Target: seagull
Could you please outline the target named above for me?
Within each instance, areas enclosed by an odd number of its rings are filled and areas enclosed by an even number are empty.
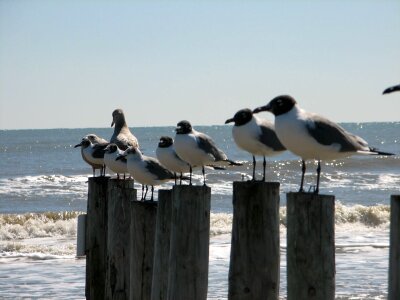
[[[176,174],[180,172],[180,184],[182,181],[182,174],[190,172],[190,167],[188,163],[182,160],[176,153],[173,144],[173,139],[168,136],[161,136],[156,151],[157,160],[169,170],[175,173],[175,185],[176,183]]]
[[[391,93],[396,91],[400,91],[400,84],[393,86],[388,88],[383,91],[383,94],[386,94]]]
[[[263,156],[263,177],[262,181],[265,181],[265,177],[266,161],[265,156],[271,156],[279,154],[286,150],[276,135],[272,122],[262,119],[260,119],[253,115],[252,111],[246,108],[238,111],[233,118],[226,120],[225,125],[234,121],[234,125],[232,129],[232,133],[234,140],[238,147],[252,154],[253,160],[253,182],[255,179],[255,174],[256,162],[255,155]]]
[[[321,160],[337,159],[350,156],[356,154],[379,155],[392,155],[394,154],[382,152],[368,146],[367,142],[362,138],[348,132],[337,124],[317,114],[308,112],[299,107],[295,99],[288,95],[281,95],[271,100],[267,105],[254,109],[252,113],[257,113],[263,111],[269,111],[275,115],[275,130],[279,139],[286,148],[302,159],[302,174],[300,188],[299,192],[304,192],[303,185],[306,168],[305,161],[311,159],[318,160],[317,175],[317,183],[314,192],[318,195],[321,168],[320,163]]]
[[[135,147],[130,147],[125,150],[123,154],[116,159],[119,160],[126,156],[127,161],[127,165],[128,171],[134,179],[143,185],[146,185],[146,193],[144,197],[142,192],[142,200],[145,200],[147,192],[147,186],[151,184],[151,200],[153,200],[154,185],[159,185],[163,183],[175,179],[174,173],[173,173],[167,169],[155,158],[143,155],[139,149]]]
[[[225,163],[232,165],[241,165],[243,164],[229,160],[226,154],[222,150],[218,149],[213,140],[207,135],[193,129],[189,121],[183,120],[178,123],[176,128],[175,147],[176,152],[180,158],[188,163],[190,175],[189,183],[191,186],[192,171],[193,167],[202,167],[203,181],[205,186],[205,166],[210,165]]]
[[[95,170],[100,168],[100,176],[105,176],[104,154],[104,150],[108,143],[94,143],[87,137],[83,137],[81,143],[74,146],[74,148],[81,147],[81,155],[85,162],[92,166],[93,172],[93,176],[95,176]]]
[[[115,124],[114,132],[110,140],[111,143],[115,143],[121,150],[125,150],[129,147],[134,147],[138,148],[139,144],[137,139],[131,132],[126,123],[124,114],[122,109],[115,109],[112,114],[113,120],[111,124],[112,128]]]
[[[128,173],[127,165],[127,161],[126,158],[122,158],[118,160],[116,160],[117,157],[123,154],[124,151],[120,150],[116,144],[112,143],[110,144],[109,144],[105,147],[104,160],[105,165],[112,171],[116,173],[117,173],[117,177],[119,180],[119,174],[123,174],[125,180],[125,174]]]

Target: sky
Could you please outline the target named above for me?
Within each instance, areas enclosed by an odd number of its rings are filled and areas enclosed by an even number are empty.
[[[180,1],[24,0],[0,0],[0,129],[81,128],[102,128],[111,126],[113,109],[123,108],[129,127],[172,126],[184,118],[197,125],[221,125],[239,109],[263,106],[277,95],[286,94],[292,95],[303,109],[321,114],[336,122],[400,121],[400,92],[382,96],[384,88],[400,83],[400,0],[367,1],[355,0],[343,1]],[[273,120],[272,114],[262,113],[261,117]]]

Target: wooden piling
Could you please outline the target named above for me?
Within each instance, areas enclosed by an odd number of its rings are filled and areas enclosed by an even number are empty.
[[[77,221],[77,238],[76,242],[77,246],[76,247],[76,257],[81,258],[79,257],[84,257],[86,254],[86,214],[82,214],[78,216]]]
[[[308,193],[287,193],[287,278],[288,300],[333,300],[335,297],[335,255],[334,232],[334,196]]]
[[[136,191],[133,187],[133,180],[124,180],[112,179],[109,181],[108,196],[108,220],[107,243],[107,261],[105,291],[105,299],[129,299],[129,292],[130,278],[129,271],[130,260],[129,256],[130,252],[130,225],[131,217],[130,204],[132,200],[136,200]]]
[[[108,192],[108,187],[109,177],[90,177],[88,187],[87,215],[86,224],[86,284],[85,291],[86,299],[104,299],[105,297],[104,293],[106,266],[107,236],[107,214]]]
[[[131,217],[130,238],[131,242],[130,257],[130,294],[129,299],[134,300],[149,300],[151,297],[151,291],[153,271],[155,234],[156,230],[157,202],[151,201],[131,201]],[[168,253],[163,254],[168,256]]]
[[[171,230],[171,236],[168,283],[168,299],[173,300],[207,300],[208,278],[209,242],[210,228],[210,209],[211,189],[206,186],[179,185],[173,187],[172,197],[173,203]]]
[[[156,226],[156,234],[155,241],[153,273],[151,299],[154,300],[167,300],[168,282],[169,263],[170,243],[172,209],[172,190],[159,190],[158,195],[158,202]]]
[[[396,300],[400,299],[400,195],[392,195],[391,198],[390,221],[390,234],[389,267],[389,281],[388,288],[389,286],[388,300]]]
[[[241,300],[270,299],[279,299],[280,263],[279,212],[279,188],[280,184],[277,182],[258,182],[251,181],[247,182],[233,182],[233,217],[231,250],[229,274],[229,299]]]

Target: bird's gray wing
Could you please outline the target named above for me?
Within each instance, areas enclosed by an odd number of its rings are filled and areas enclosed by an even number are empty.
[[[104,158],[105,149],[108,145],[108,143],[106,144],[97,144],[93,145],[93,152],[92,154],[94,158]]]
[[[400,83],[399,85],[393,86],[388,88],[383,91],[383,94],[386,94],[391,93],[396,91],[400,91]]]
[[[123,156],[122,156],[118,159],[125,164],[127,164],[127,158]]]
[[[158,180],[172,179],[174,178],[174,174],[161,165],[156,159],[152,158],[148,158],[146,161],[146,168],[152,173],[156,175]]]
[[[340,145],[340,152],[350,152],[360,150],[362,150],[362,146],[361,141],[366,142],[358,137],[354,135],[349,133],[337,124],[324,118],[318,116],[314,116],[312,120],[310,120],[306,123],[306,127],[310,135],[320,144],[328,146],[334,144]]]
[[[139,148],[139,144],[137,139],[133,134],[129,134],[131,135],[127,138],[127,142],[130,148],[131,146],[134,147]]]
[[[96,144],[99,145],[105,148],[106,147],[110,144],[110,143],[105,140],[101,141]]]
[[[122,128],[116,128],[112,137],[110,141],[111,143],[115,143],[121,150],[125,150],[129,147],[134,147],[139,148],[139,144],[137,138],[132,134],[127,126],[123,126]]]
[[[174,150],[173,155],[176,159],[185,163],[189,166],[189,164],[180,158]]]
[[[129,142],[129,140],[128,139],[119,137],[120,138],[115,139],[114,142],[118,147],[119,148],[122,150],[126,150],[128,147],[132,146]]]
[[[285,151],[286,149],[282,144],[277,136],[277,135],[272,125],[266,122],[261,122],[260,125],[261,130],[261,134],[259,137],[261,142],[265,145],[271,148],[275,151]]]
[[[129,147],[133,147],[138,148],[139,145],[136,138],[132,138],[124,135],[119,135],[117,139],[113,142],[122,150],[126,150]]]
[[[198,133],[198,135],[196,136],[199,148],[206,152],[210,154],[214,157],[215,161],[218,161],[227,160],[227,157],[225,153],[218,149],[216,145],[212,139],[207,135],[202,133]]]

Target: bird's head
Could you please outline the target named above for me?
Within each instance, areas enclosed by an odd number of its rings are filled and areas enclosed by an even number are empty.
[[[226,124],[233,122],[234,122],[235,126],[238,126],[243,125],[247,123],[252,119],[253,115],[252,111],[251,110],[246,108],[247,109],[242,109],[237,112],[234,116],[234,117],[229,119],[225,121],[225,125]]]
[[[85,138],[82,138],[81,143],[78,144],[73,147],[75,148],[80,147],[85,148],[89,146],[90,146],[91,142],[87,137],[83,137]]]
[[[276,97],[270,101],[267,105],[259,107],[253,110],[253,113],[258,113],[264,111],[268,111],[272,113],[276,116],[278,116],[287,112],[291,110],[296,104],[296,102],[294,98],[288,95],[282,95]]]
[[[173,146],[173,139],[171,137],[167,136],[162,136],[159,141],[158,146],[161,148],[167,148],[171,146],[172,144]]]
[[[178,122],[176,129],[175,130],[177,134],[187,134],[191,132],[192,132],[192,127],[189,121],[185,120]]]
[[[125,119],[123,110],[121,109],[115,109],[112,114],[112,118],[113,118],[111,125],[112,128],[114,125],[119,126],[117,125],[121,126],[125,123]]]
[[[116,144],[112,143],[108,145],[107,146],[104,150],[105,150],[105,152],[110,154],[116,152],[118,150],[118,146]]]
[[[116,160],[119,160],[125,157],[126,158],[130,156],[140,156],[142,155],[139,149],[135,147],[128,147],[122,154],[117,156]]]
[[[89,134],[84,137],[88,139],[89,139],[93,144],[102,142],[103,139],[98,136],[95,134]]]

